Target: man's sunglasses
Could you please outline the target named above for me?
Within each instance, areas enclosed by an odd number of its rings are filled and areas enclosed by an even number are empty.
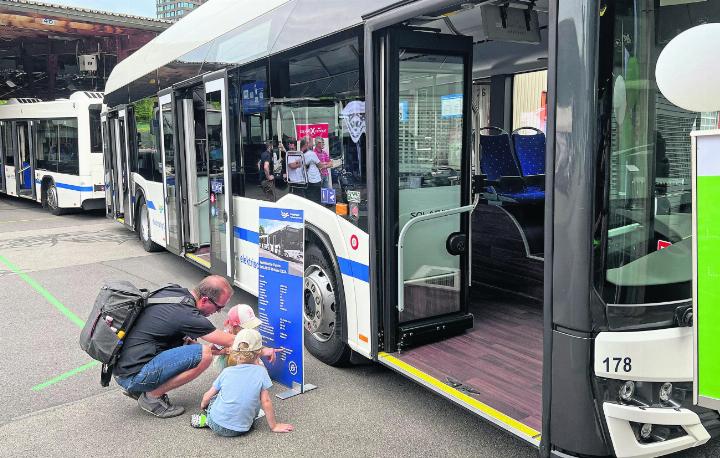
[[[219,311],[223,309],[225,305],[221,306],[215,302],[212,298],[206,296],[206,299],[210,301],[216,309],[216,311]]]

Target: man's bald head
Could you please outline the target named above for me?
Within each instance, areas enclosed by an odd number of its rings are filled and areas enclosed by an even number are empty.
[[[218,275],[211,275],[204,278],[192,291],[196,299],[200,299],[204,297],[208,298],[217,304],[221,305],[225,305],[229,300],[233,293],[233,288],[227,279]]]

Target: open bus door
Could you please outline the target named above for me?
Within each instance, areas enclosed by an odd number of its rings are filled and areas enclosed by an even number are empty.
[[[34,154],[33,150],[34,144],[32,136],[33,128],[33,121],[14,121],[15,142],[17,154],[16,157],[15,176],[17,187],[17,195],[21,197],[35,199],[34,170]]]
[[[468,313],[469,285],[469,217],[472,210],[470,183],[470,118],[472,43],[471,37],[432,34],[402,29],[388,29],[381,43],[383,86],[379,107],[384,107],[381,138],[383,142],[382,175],[385,205],[383,219],[385,274],[385,351],[393,352],[471,328],[474,318]]]
[[[127,108],[119,109],[117,118],[113,120],[112,129],[112,135],[114,142],[113,153],[114,151],[113,163],[115,167],[114,188],[114,194],[116,201],[115,214],[115,218],[130,228],[133,228],[133,219],[131,202],[130,197],[131,193],[130,170],[128,152],[129,150],[127,140],[128,135],[127,124]]]
[[[179,255],[181,251],[181,214],[180,199],[178,198],[180,186],[179,179],[182,175],[179,172],[180,168],[177,138],[175,129],[176,121],[174,110],[175,105],[172,90],[161,93],[159,98],[160,116],[160,144],[162,157],[163,187],[165,203],[166,232],[167,250]]]
[[[112,160],[113,154],[110,133],[110,123],[113,121],[109,119],[107,114],[101,114],[101,129],[103,149],[103,179],[105,194],[105,208],[106,216],[110,217],[114,217],[115,211],[114,196],[113,198],[114,188],[114,169]]]
[[[231,246],[233,234],[233,228],[230,220],[232,199],[231,184],[231,166],[228,115],[228,84],[226,71],[222,70],[208,75],[204,78],[205,100],[205,122],[208,190],[210,222],[210,259],[212,272],[233,277],[232,267]]]

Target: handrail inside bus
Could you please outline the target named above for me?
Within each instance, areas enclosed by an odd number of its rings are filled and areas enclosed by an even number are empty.
[[[412,218],[404,225],[399,235],[397,244],[398,252],[398,301],[397,308],[400,312],[404,311],[404,261],[403,256],[404,244],[404,240],[409,229],[418,222],[441,218],[447,216],[469,212],[474,210],[479,201],[479,196],[478,194],[472,204],[456,208],[444,210],[428,214],[419,215]]]
[[[196,207],[201,205],[205,203],[209,200],[209,197],[198,202],[193,204]]]

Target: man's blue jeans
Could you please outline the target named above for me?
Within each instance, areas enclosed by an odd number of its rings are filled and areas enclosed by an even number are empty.
[[[146,392],[154,390],[176,376],[198,366],[202,358],[202,345],[198,344],[191,344],[178,347],[167,350],[160,353],[142,367],[140,371],[136,374],[128,377],[116,377],[117,383],[126,390],[130,392]]]

